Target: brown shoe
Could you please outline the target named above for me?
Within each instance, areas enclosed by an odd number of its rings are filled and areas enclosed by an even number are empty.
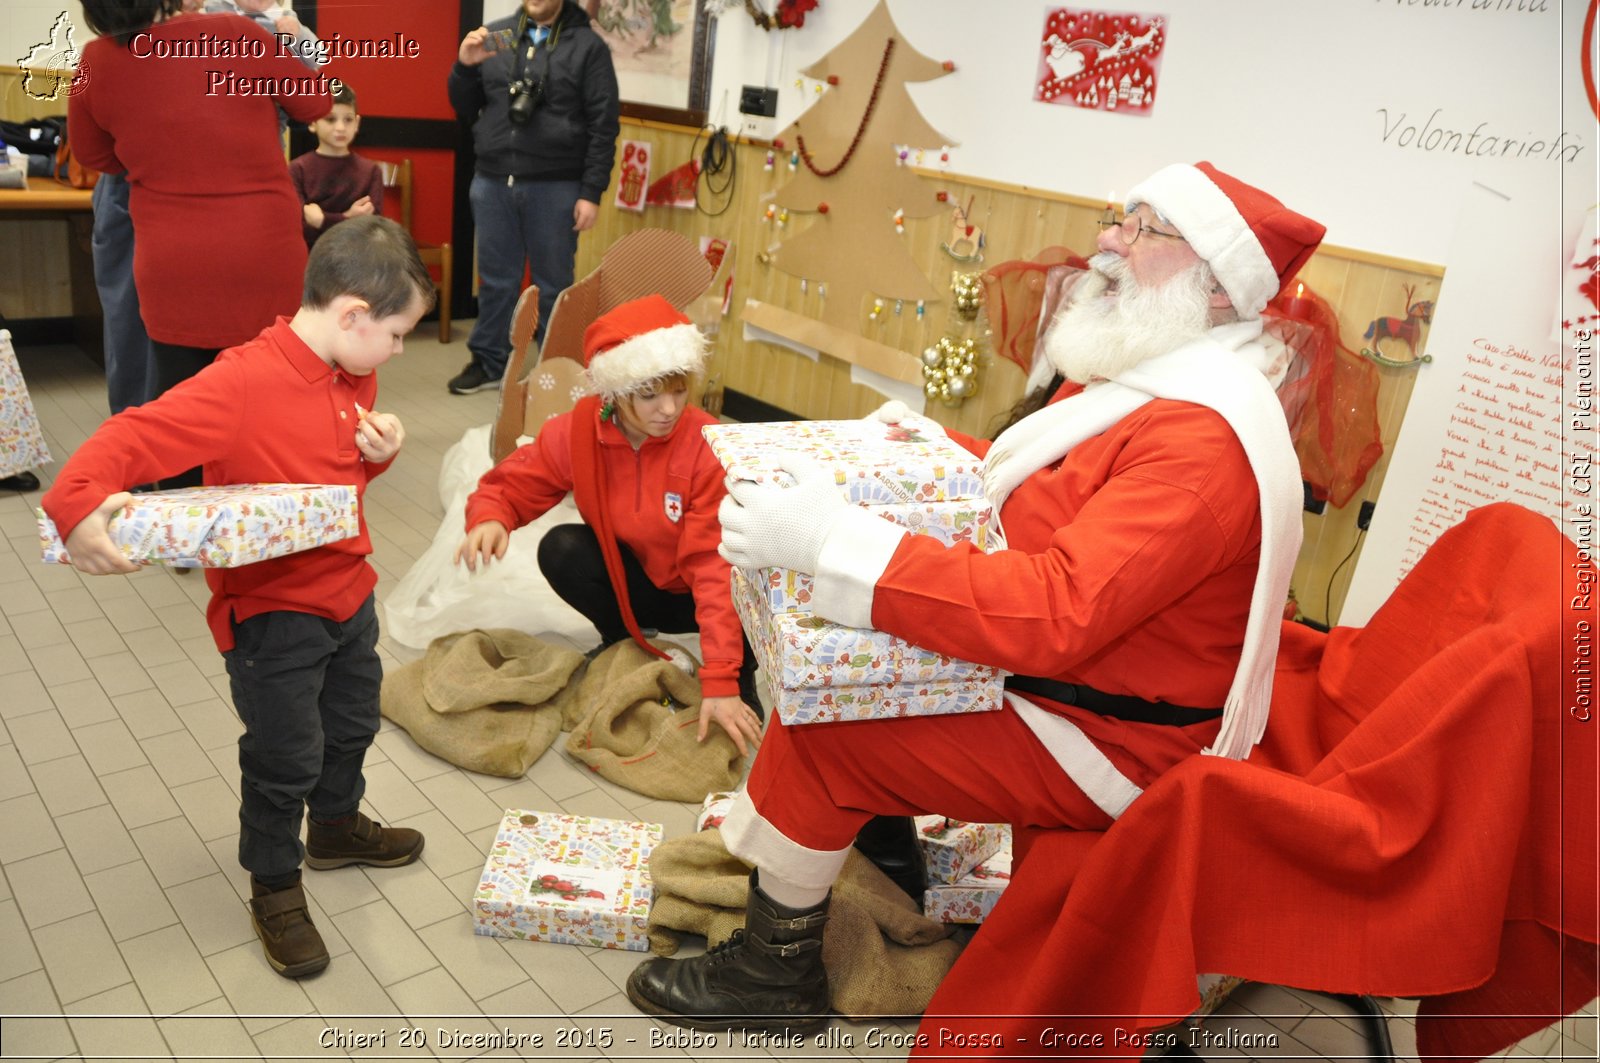
[[[409,828],[386,828],[358,811],[337,824],[324,824],[308,818],[304,865],[316,870],[326,870],[357,864],[381,867],[394,867],[412,863],[422,851],[424,840],[420,832]]]
[[[249,903],[254,928],[262,943],[268,963],[280,974],[289,978],[300,978],[323,970],[330,962],[329,954],[311,918],[299,874],[290,886],[271,891],[252,881],[252,898]]]

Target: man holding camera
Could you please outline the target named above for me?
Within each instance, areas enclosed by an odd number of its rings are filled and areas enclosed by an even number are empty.
[[[526,267],[540,293],[540,318],[536,339],[540,343],[556,296],[572,284],[578,233],[594,226],[601,197],[609,183],[619,131],[619,94],[611,53],[583,10],[571,0],[523,0],[520,12],[469,32],[463,40],[448,78],[449,98],[460,120],[472,122],[476,165],[469,193],[476,227],[479,280],[479,314],[467,344],[473,359],[447,386],[453,394],[466,394],[499,385],[509,354],[509,326]]]

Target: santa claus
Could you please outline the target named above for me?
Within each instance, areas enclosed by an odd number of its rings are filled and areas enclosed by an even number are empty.
[[[730,852],[754,866],[745,929],[702,958],[644,962],[628,981],[628,997],[645,1013],[695,1028],[803,1029],[826,1021],[830,997],[820,949],[830,887],[863,827],[877,836],[879,859],[900,871],[916,858],[882,851],[884,818],[931,812],[969,821],[1103,831],[1158,775],[1202,752],[1242,759],[1261,737],[1266,721],[1281,611],[1300,541],[1301,478],[1261,337],[1261,312],[1315,250],[1325,229],[1260,190],[1203,163],[1165,167],[1133,190],[1122,218],[1108,217],[1089,276],[1046,334],[1040,374],[1067,378],[1046,406],[1014,423],[992,443],[950,434],[986,460],[985,488],[1002,525],[1007,548],[990,554],[912,534],[844,501],[821,469],[786,458],[794,488],[736,482],[722,508],[723,555],[738,566],[784,566],[815,575],[814,611],[836,622],[886,631],[923,647],[1012,672],[1001,711],[797,728],[772,722],[747,784],[720,829]],[[1050,874],[1024,863],[1019,874]]]

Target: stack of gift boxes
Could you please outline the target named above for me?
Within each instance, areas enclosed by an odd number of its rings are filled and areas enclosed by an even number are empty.
[[[930,884],[924,896],[924,912],[929,918],[947,923],[982,923],[1009,883],[1011,862],[1011,830],[1007,825],[966,823],[939,816],[920,816],[915,819],[919,840],[922,846]]]
[[[110,521],[108,533],[122,554],[136,563],[191,567],[237,567],[355,537],[360,532],[358,490],[352,485],[237,484],[137,494]],[[44,562],[71,563],[55,524],[40,509],[37,513]]]
[[[649,853],[663,838],[662,825],[555,813],[508,810],[502,820],[473,900],[474,932],[481,935],[639,951],[648,950],[648,919],[653,893],[648,867]]]
[[[836,625],[811,614],[812,577],[780,568],[734,569],[733,599],[762,668],[775,712],[788,725],[898,716],[987,711],[1000,707],[1002,674],[997,670],[936,653],[881,632]],[[982,461],[940,434],[868,420],[860,421],[804,421],[709,426],[702,431],[731,477],[758,482],[790,482],[779,466],[784,454],[802,454],[832,472],[843,497],[918,534],[931,535],[946,543],[968,542],[981,549],[991,549],[992,509],[982,496]]]

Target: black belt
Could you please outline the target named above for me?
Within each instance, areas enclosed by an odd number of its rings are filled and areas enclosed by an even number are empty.
[[[1012,675],[1005,679],[1004,685],[1006,689],[1038,695],[1063,704],[1076,705],[1094,713],[1127,721],[1169,726],[1183,726],[1218,719],[1222,716],[1222,708],[1202,709],[1148,701],[1131,696],[1109,694],[1081,684],[1073,684],[1036,676]]]

